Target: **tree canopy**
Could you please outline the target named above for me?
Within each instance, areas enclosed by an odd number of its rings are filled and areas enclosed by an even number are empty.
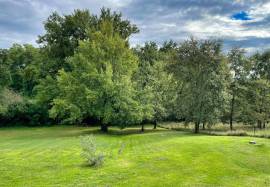
[[[145,123],[153,123],[155,129],[160,121],[175,120],[188,124],[194,124],[194,131],[198,133],[201,125],[211,126],[220,122],[229,124],[232,131],[234,127],[233,123],[238,122],[264,128],[270,120],[270,50],[262,51],[249,56],[240,48],[232,48],[226,55],[222,46],[222,41],[210,39],[203,40],[192,38],[182,42],[177,42],[170,40],[160,44],[150,40],[144,44],[133,47],[129,44],[129,38],[134,34],[139,32],[138,27],[123,17],[121,13],[102,8],[99,15],[92,14],[87,10],[74,10],[72,14],[61,15],[56,12],[52,13],[44,23],[45,33],[37,38],[38,48],[28,44],[14,44],[8,49],[0,49],[0,123],[9,125],[15,122],[34,125],[51,124],[87,124],[91,122],[98,123],[103,131],[107,131],[109,126],[116,126],[123,128],[132,125],[141,125],[143,132]]]

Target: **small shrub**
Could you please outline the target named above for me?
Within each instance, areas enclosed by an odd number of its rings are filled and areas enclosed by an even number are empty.
[[[94,136],[92,135],[89,136],[84,136],[80,137],[81,141],[82,153],[82,157],[86,159],[89,166],[99,166],[103,164],[105,155],[99,151],[98,152],[96,140]]]
[[[125,147],[125,145],[126,144],[122,143],[120,149],[118,151],[119,156],[121,154],[122,154],[123,151]]]

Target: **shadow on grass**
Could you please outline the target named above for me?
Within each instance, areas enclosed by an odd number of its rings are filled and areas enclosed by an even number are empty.
[[[87,162],[83,162],[83,163],[76,165],[80,168],[88,169],[97,170],[99,169],[103,166],[105,165],[103,164],[99,166],[90,166]]]
[[[103,132],[98,129],[86,131],[85,131],[80,135],[95,134],[110,135],[121,136],[134,135],[156,133],[158,133],[167,132],[171,130],[163,129],[145,129],[143,133],[140,129],[141,128],[131,128],[121,129],[113,128],[109,128],[108,132]]]
[[[147,134],[149,135],[167,132],[173,132],[172,129],[163,128],[159,127],[155,129],[150,125],[146,125],[143,133],[140,126],[136,126],[130,127],[123,129],[116,127],[109,127],[109,131],[107,133],[101,132],[99,127],[95,126],[90,127],[70,126],[58,125],[60,126],[40,127],[31,127],[33,128],[25,127],[18,127],[1,129],[0,134],[4,139],[9,140],[18,140],[23,139],[27,140],[38,139],[62,138],[77,137],[92,134],[100,135],[107,136],[105,135],[112,136],[119,136],[140,135]],[[185,130],[179,129],[179,134],[188,134],[192,135],[194,133],[190,130]]]

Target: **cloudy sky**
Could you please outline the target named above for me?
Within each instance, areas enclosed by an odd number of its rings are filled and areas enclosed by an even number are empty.
[[[111,8],[114,10],[122,12],[125,18],[129,19],[140,28],[140,33],[133,36],[130,40],[131,45],[142,44],[146,41],[154,41],[161,43],[165,40],[172,39],[178,41],[182,41],[192,36],[202,39],[211,38],[218,38],[224,40],[224,49],[234,46],[246,48],[250,52],[270,48],[270,0],[53,0],[0,0],[0,48],[5,48],[9,47],[14,43],[30,43],[35,44],[38,35],[44,34],[43,23],[53,10],[63,14],[67,14],[78,8],[85,9],[89,9],[92,13],[97,14],[102,6]]]

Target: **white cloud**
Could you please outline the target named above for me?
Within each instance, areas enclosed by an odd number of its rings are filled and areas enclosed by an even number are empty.
[[[259,4],[253,7],[249,10],[249,14],[250,14],[252,18],[254,18],[255,21],[260,21],[266,17],[266,16],[270,15],[270,2],[262,4]]]
[[[243,23],[250,22],[250,23],[254,22],[253,20],[245,21],[237,20],[233,20],[227,17],[217,16],[213,16],[207,15],[204,19],[192,21],[187,22],[184,26],[184,30],[200,38],[206,38],[216,36],[214,37],[227,38],[232,38],[236,40],[241,40],[246,39],[251,37],[264,38],[268,38],[270,37],[270,33],[269,28],[250,28],[246,27]]]

